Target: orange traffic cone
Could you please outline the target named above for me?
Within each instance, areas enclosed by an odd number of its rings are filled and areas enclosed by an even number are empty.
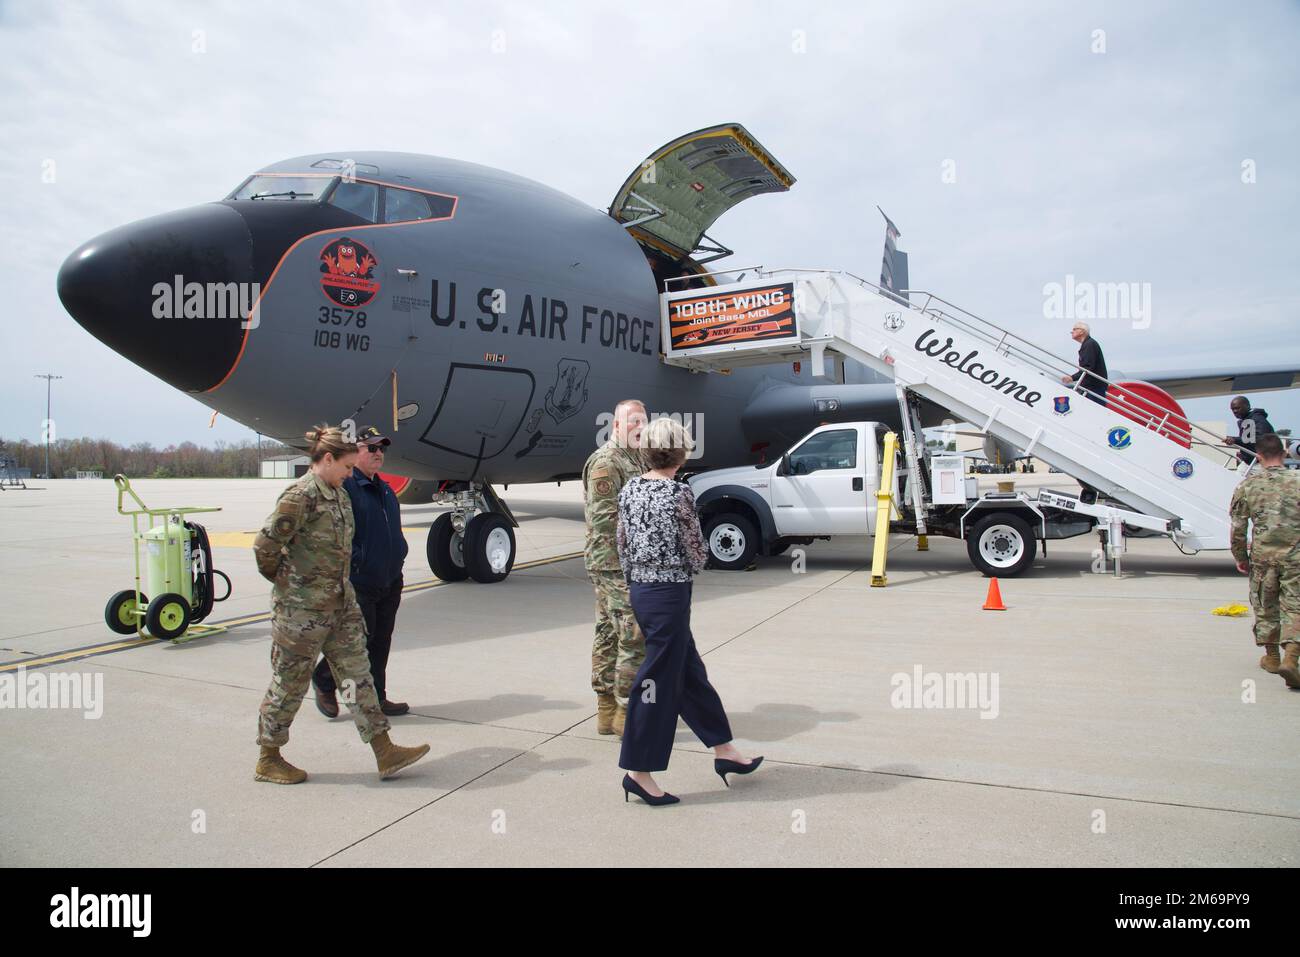
[[[991,579],[989,586],[985,604],[983,606],[983,610],[993,610],[1002,611],[1006,610],[1001,598],[998,580],[996,577]]]

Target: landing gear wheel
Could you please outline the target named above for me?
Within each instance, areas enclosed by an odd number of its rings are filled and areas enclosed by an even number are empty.
[[[134,613],[140,608],[148,607],[148,598],[141,593],[138,605],[136,599],[136,591],[132,589],[118,592],[110,598],[105,608],[105,621],[109,628],[116,633],[124,635],[137,633],[138,615]]]
[[[174,593],[166,593],[149,604],[146,616],[146,629],[152,637],[164,640],[173,640],[184,634],[191,621],[191,608],[189,603],[182,595]]]
[[[512,570],[515,557],[515,538],[509,522],[501,515],[494,513],[486,513],[475,516],[467,523],[464,538],[464,555],[469,574],[477,583],[493,583],[503,581]]]
[[[743,570],[753,562],[759,546],[759,536],[752,522],[744,516],[736,513],[721,513],[708,518],[703,529],[708,550],[710,567],[725,570]]]
[[[995,513],[979,520],[968,530],[966,535],[968,555],[973,565],[986,577],[1015,577],[1030,566],[1036,555],[1037,544],[1029,524],[1018,516],[1008,513]]]
[[[463,546],[463,535],[455,529],[450,512],[437,517],[430,529],[426,547],[427,559],[432,572],[440,579],[447,582],[462,581],[468,577],[469,571],[466,565]]]

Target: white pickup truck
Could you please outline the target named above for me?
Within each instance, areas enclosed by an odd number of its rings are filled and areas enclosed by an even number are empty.
[[[871,422],[820,425],[776,461],[767,464],[713,470],[690,476],[713,568],[744,569],[758,555],[778,555],[789,546],[838,535],[874,535],[886,425]],[[1131,534],[1140,530],[1168,535],[1171,523],[1071,492],[1039,491],[1036,495],[1020,492],[978,494],[976,479],[966,477],[964,456],[917,451],[926,533],[965,539],[971,563],[987,576],[1014,577],[1030,567],[1041,541],[1046,555],[1046,540],[1073,537],[1098,529],[1115,529],[1114,539],[1123,544],[1117,521]],[[918,531],[913,493],[900,439],[891,492],[899,510],[890,523],[890,531],[912,534]]]

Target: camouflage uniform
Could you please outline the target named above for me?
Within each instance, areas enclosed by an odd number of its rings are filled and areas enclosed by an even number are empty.
[[[1300,641],[1300,472],[1288,470],[1281,466],[1271,466],[1248,478],[1237,487],[1231,502],[1231,548],[1234,559],[1240,563],[1249,562],[1251,604],[1255,614],[1254,630],[1257,646]],[[1248,555],[1246,539],[1248,521],[1253,524],[1252,539]]]
[[[389,730],[390,724],[382,713],[371,675],[364,635],[364,621],[349,577],[354,520],[347,491],[331,487],[310,472],[281,493],[276,508],[255,540],[254,549],[259,572],[272,583],[272,681],[259,710],[258,745],[280,747],[287,742],[289,728],[309,686],[316,658],[323,654],[340,682],[352,681],[354,693],[342,695],[352,713],[365,743]]]
[[[592,659],[592,688],[599,695],[613,694],[620,705],[625,706],[637,672],[645,656],[645,639],[631,609],[628,586],[620,564],[617,550],[618,494],[627,480],[644,472],[645,466],[637,449],[621,447],[611,441],[595,451],[586,462],[583,472],[586,529],[585,564],[596,594],[596,620]]]

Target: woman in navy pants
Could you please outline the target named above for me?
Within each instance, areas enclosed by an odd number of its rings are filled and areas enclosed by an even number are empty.
[[[646,641],[646,657],[634,681],[627,709],[619,766],[628,771],[623,780],[625,798],[633,793],[652,806],[678,803],[678,798],[663,791],[651,775],[668,767],[679,716],[715,755],[715,770],[727,784],[727,773],[748,774],[758,767],[763,758],[748,759],[733,746],[730,726],[719,696],[710,683],[690,629],[692,576],[703,569],[707,556],[690,486],[673,480],[693,445],[681,424],[667,417],[655,420],[643,432],[643,453],[651,470],[629,481],[619,494],[618,554],[629,586],[631,604]]]

